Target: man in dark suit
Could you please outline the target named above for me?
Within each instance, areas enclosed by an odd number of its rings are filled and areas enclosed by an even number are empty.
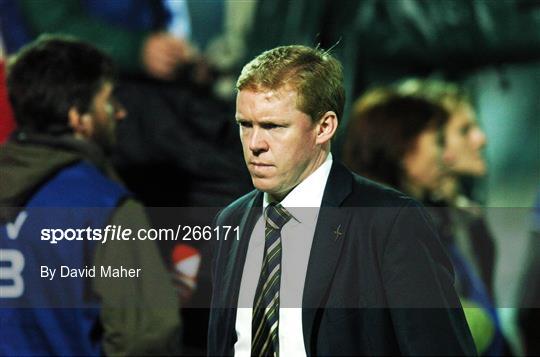
[[[283,46],[263,53],[245,66],[237,82],[238,93],[236,115],[246,163],[256,189],[225,208],[216,218],[216,226],[239,226],[239,239],[219,240],[214,257],[214,289],[209,329],[209,355],[277,355],[290,356],[313,355],[475,355],[474,345],[453,286],[453,270],[425,212],[414,200],[356,175],[332,159],[330,144],[342,115],[345,98],[341,65],[326,52],[302,46]]]

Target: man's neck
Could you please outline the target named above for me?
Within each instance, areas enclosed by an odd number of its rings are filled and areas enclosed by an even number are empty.
[[[322,152],[324,154],[320,157],[316,159],[318,160],[313,164],[311,169],[306,171],[310,172],[302,178],[295,186],[283,193],[273,194],[267,193],[267,197],[269,202],[282,202],[289,194],[310,177],[324,164],[329,160],[331,161],[332,159],[330,152],[326,150]]]

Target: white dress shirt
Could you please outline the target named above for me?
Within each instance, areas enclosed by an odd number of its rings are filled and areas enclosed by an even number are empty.
[[[303,334],[302,321],[302,297],[312,242],[316,226],[320,206],[332,164],[332,156],[330,153],[322,165],[296,187],[281,201],[281,205],[291,213],[292,217],[283,227],[281,231],[282,256],[281,271],[279,325],[279,350],[281,356],[306,356]],[[238,339],[234,346],[236,357],[251,357],[251,349],[252,311],[255,293],[259,279],[264,251],[264,243],[265,221],[263,214],[257,222],[251,235],[241,281],[236,321],[235,327]],[[263,210],[270,203],[269,196],[264,193]]]

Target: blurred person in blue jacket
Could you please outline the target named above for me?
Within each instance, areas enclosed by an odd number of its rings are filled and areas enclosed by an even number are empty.
[[[155,210],[147,210],[152,224],[161,227],[177,226],[180,214],[174,214],[175,207],[218,207],[246,192],[251,187],[249,177],[241,159],[237,130],[233,120],[234,112],[231,104],[214,96],[213,87],[216,72],[215,67],[204,53],[205,45],[222,30],[223,21],[218,15],[223,12],[224,1],[128,0],[22,0],[18,4],[31,35],[43,33],[59,33],[71,35],[84,40],[109,54],[120,69],[120,76],[115,94],[127,110],[127,118],[117,125],[117,136],[121,137],[113,152],[113,163],[127,186],[149,207],[169,207],[169,215],[158,214]],[[182,313],[186,325],[184,341],[195,346],[197,354],[204,354],[206,328],[208,318],[203,310],[185,304]],[[201,266],[196,290],[190,293],[194,305],[201,307],[209,306],[210,298],[209,248],[207,242],[192,242],[193,247],[201,252]],[[158,242],[162,255],[168,266],[172,266],[171,256],[174,248],[172,242]],[[198,216],[184,220],[183,225],[211,225],[211,218]],[[230,52],[213,50],[216,58],[225,57]]]
[[[16,132],[0,151],[0,246],[2,265],[0,292],[0,316],[2,327],[1,355],[129,355],[174,354],[180,353],[180,321],[178,315],[178,301],[156,246],[152,241],[97,241],[88,239],[51,243],[40,238],[44,229],[55,228],[65,230],[102,229],[115,226],[136,231],[150,227],[142,206],[119,181],[107,158],[115,143],[114,129],[117,122],[125,117],[125,110],[113,97],[114,73],[112,60],[92,46],[72,39],[45,36],[23,48],[9,65],[8,90],[17,124]],[[102,272],[111,269],[139,271],[136,275],[114,277]],[[65,277],[66,267],[95,273],[74,277]],[[43,275],[44,266],[51,274]],[[51,272],[57,270],[56,278]]]

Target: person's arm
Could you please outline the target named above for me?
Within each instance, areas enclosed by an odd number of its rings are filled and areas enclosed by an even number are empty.
[[[388,304],[394,328],[401,352],[405,355],[476,355],[475,346],[453,284],[453,268],[424,210],[412,201],[399,211],[391,227],[386,242],[382,265],[382,272]]]
[[[130,31],[111,25],[88,14],[78,1],[74,0],[21,0],[20,5],[28,24],[35,33],[57,33],[68,34],[90,43],[109,54],[123,71],[137,71],[143,68],[141,55],[144,42],[149,33],[142,31]]]
[[[172,285],[170,274],[166,270],[156,245],[153,241],[130,240],[132,241],[109,241],[104,244],[100,244],[96,250],[95,264],[100,270],[100,266],[122,267],[141,270],[138,277],[129,278],[95,279],[94,289],[101,298],[102,303],[101,320],[104,332],[103,348],[107,355],[175,355],[180,353],[181,336],[178,299]],[[133,200],[126,200],[114,213],[109,224],[131,229],[133,238],[138,230],[150,228],[144,209],[139,203]]]

